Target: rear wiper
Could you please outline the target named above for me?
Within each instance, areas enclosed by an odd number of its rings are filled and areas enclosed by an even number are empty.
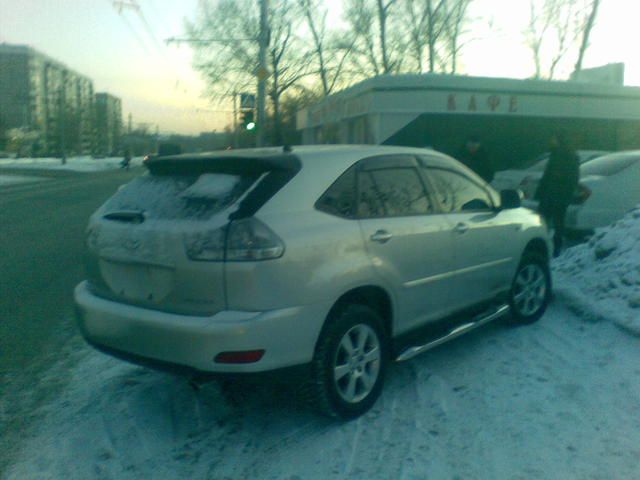
[[[121,211],[111,212],[103,216],[104,219],[123,222],[139,224],[144,222],[146,216],[144,211],[126,210]]]

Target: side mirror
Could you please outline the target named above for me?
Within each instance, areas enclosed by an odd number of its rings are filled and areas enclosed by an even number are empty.
[[[501,209],[513,209],[520,208],[522,204],[521,193],[517,190],[503,190],[500,192],[501,204]]]

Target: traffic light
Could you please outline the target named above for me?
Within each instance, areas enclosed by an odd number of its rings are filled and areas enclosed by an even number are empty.
[[[246,110],[241,112],[241,125],[247,130],[251,130],[255,129],[256,125],[254,119],[254,111],[252,110]]]

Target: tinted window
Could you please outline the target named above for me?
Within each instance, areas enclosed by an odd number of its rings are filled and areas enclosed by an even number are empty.
[[[640,156],[630,155],[617,155],[607,155],[590,161],[581,166],[580,171],[581,176],[588,176],[592,175],[601,176],[608,176],[615,175],[633,164],[639,160]]]
[[[461,174],[450,170],[436,169],[426,169],[426,173],[434,184],[437,190],[437,197],[444,212],[448,213],[452,212],[475,211],[490,210],[492,207],[492,201],[488,192],[480,186]]]
[[[352,167],[338,178],[317,202],[316,207],[320,210],[330,214],[345,217],[350,217],[354,216],[356,192],[356,168]]]
[[[359,216],[366,218],[371,218],[389,216],[402,216],[432,213],[432,205],[427,196],[422,182],[416,168],[386,168],[384,169],[368,170],[359,172]]]

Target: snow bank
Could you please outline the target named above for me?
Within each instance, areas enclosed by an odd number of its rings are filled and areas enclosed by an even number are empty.
[[[78,156],[74,157],[69,157],[66,164],[62,165],[60,158],[28,158],[6,159],[0,159],[0,168],[40,169],[61,170],[66,170],[82,172],[89,172],[111,170],[120,168],[121,157],[115,157],[96,159],[90,156]],[[130,166],[137,166],[142,165],[143,157],[133,157]]]
[[[556,291],[566,299],[574,309],[591,320],[611,319],[618,326],[635,335],[640,337],[640,206],[637,206],[622,219],[608,227],[598,230],[589,242],[567,250],[553,265]]]

